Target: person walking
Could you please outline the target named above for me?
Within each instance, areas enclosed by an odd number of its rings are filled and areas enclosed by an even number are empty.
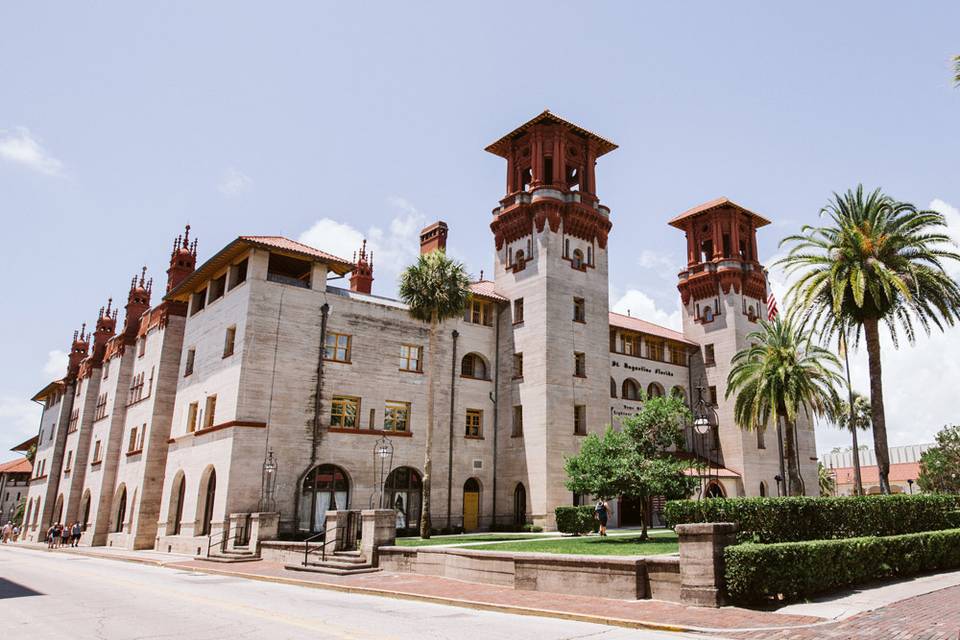
[[[600,536],[607,536],[606,530],[609,512],[609,507],[606,501],[602,498],[599,498],[595,507],[595,518],[600,522],[599,533]]]
[[[75,522],[72,527],[71,532],[72,533],[71,540],[71,547],[78,547],[82,532],[81,526],[79,522]]]
[[[9,520],[2,528],[2,532],[0,532],[0,538],[2,538],[2,543],[6,545],[9,541],[12,534],[13,527],[11,522]]]
[[[20,532],[20,528],[18,525],[14,525],[13,530],[12,540],[14,543],[18,541],[18,539]]]

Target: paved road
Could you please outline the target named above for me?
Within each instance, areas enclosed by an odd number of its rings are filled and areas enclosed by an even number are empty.
[[[299,639],[384,640],[413,638],[420,639],[491,640],[514,638],[549,640],[584,638],[595,640],[705,638],[700,636],[663,632],[639,631],[556,619],[522,616],[290,586],[73,555],[0,547],[0,619],[5,637],[82,640],[173,639],[188,638],[192,640]]]

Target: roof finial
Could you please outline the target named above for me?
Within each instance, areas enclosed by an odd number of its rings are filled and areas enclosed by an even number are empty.
[[[145,284],[145,276],[147,268],[148,267],[144,266],[142,268],[141,275],[139,283],[140,287],[143,288]]]
[[[106,308],[106,315],[108,318],[111,314],[112,301],[112,297],[111,297],[109,298],[108,299],[108,304]]]
[[[482,281],[484,280],[484,272],[481,268],[480,273],[479,280]]]
[[[183,242],[184,246],[188,245],[189,243],[189,236],[190,228],[191,228],[189,224],[188,223],[185,227],[185,233],[183,237]]]

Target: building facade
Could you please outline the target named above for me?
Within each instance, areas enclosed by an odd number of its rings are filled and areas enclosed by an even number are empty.
[[[443,323],[431,353],[427,325],[412,318],[403,302],[373,294],[374,260],[363,245],[351,261],[279,236],[240,236],[197,267],[195,242],[183,237],[175,243],[163,302],[150,308],[151,289],[143,274],[131,284],[122,329],[108,304],[91,339],[82,331],[75,337],[68,374],[36,395],[44,403],[36,477],[28,498],[28,536],[40,537],[50,522],[78,520],[86,525],[85,543],[195,553],[248,513],[279,512],[282,535],[307,535],[319,529],[327,509],[395,507],[398,530],[414,530],[421,514],[427,411],[427,367],[433,367],[435,382],[431,490],[434,527],[472,529],[531,523],[553,527],[553,508],[579,499],[564,488],[564,458],[577,452],[583,437],[619,423],[639,408],[645,395],[679,394],[692,404],[702,397],[716,416],[711,434],[688,433],[689,456],[708,459],[703,495],[775,495],[779,473],[776,435],[742,431],[732,421],[732,400],[724,397],[729,360],[755,327],[767,294],[763,268],[756,258],[756,232],[767,220],[723,198],[689,211],[669,223],[685,232],[689,258],[678,283],[684,311],[682,332],[609,311],[607,238],[613,229],[611,211],[598,200],[596,162],[617,145],[546,111],[489,146],[486,150],[506,160],[507,192],[494,209],[490,226],[495,257],[493,280],[476,280],[465,316]],[[806,422],[798,430],[801,469],[809,494],[817,492],[814,432]],[[422,230],[421,252],[445,249],[449,228],[441,221]],[[637,505],[617,502],[615,522],[635,524]]]
[[[10,521],[14,521],[19,506],[26,501],[32,466],[27,458],[20,458],[0,464],[0,527]]]
[[[891,493],[906,493],[910,494],[921,491],[916,483],[920,472],[920,460],[923,453],[936,445],[932,443],[905,445],[889,447],[889,456],[890,466],[889,477]],[[820,462],[834,479],[835,495],[848,496],[855,495],[854,451],[850,450],[831,452],[822,456]],[[863,446],[859,452],[859,459],[863,491],[865,495],[880,494],[879,473],[875,450]]]

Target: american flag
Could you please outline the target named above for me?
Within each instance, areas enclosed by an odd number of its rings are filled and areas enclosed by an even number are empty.
[[[775,297],[772,291],[770,291],[767,296],[766,304],[767,306],[767,313],[768,321],[773,321],[778,314],[778,309]]]

